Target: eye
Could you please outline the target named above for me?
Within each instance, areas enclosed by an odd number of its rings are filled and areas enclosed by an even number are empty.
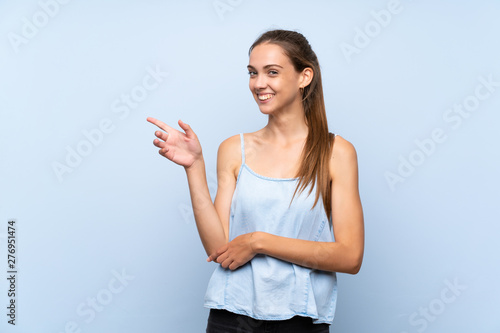
[[[271,75],[278,75],[278,71],[274,70],[270,70],[268,73]]]
[[[257,73],[254,71],[249,70],[248,73],[250,76],[255,76]]]

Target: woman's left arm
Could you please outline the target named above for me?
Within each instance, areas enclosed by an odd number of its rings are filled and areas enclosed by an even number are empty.
[[[322,270],[355,274],[360,270],[364,249],[364,223],[362,207],[358,187],[358,175],[357,154],[352,144],[339,136],[336,136],[330,163],[330,173],[332,177],[332,219],[335,242],[319,242],[282,237],[263,232],[255,232],[239,236],[222,247],[209,257],[206,261],[214,261],[229,269],[235,269],[249,261],[258,253],[267,255],[296,264],[307,267]]]

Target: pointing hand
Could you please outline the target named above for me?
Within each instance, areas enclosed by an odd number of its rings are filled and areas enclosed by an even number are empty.
[[[155,134],[157,138],[153,141],[154,145],[159,148],[159,154],[165,157],[175,163],[183,166],[187,168],[191,167],[198,159],[202,158],[202,148],[196,135],[189,125],[179,120],[178,123],[184,133],[183,133],[152,117],[148,117],[147,121],[157,126],[164,131],[157,130]]]

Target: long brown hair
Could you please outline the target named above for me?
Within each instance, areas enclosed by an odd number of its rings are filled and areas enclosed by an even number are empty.
[[[329,164],[334,138],[333,134],[329,133],[324,100],[320,68],[317,57],[306,38],[298,32],[285,30],[272,30],[264,33],[253,43],[249,50],[249,56],[254,47],[260,44],[267,43],[276,44],[282,48],[291,61],[296,71],[300,73],[306,68],[312,68],[313,76],[311,83],[305,87],[302,93],[302,102],[308,128],[308,135],[302,153],[301,164],[298,171],[299,182],[293,196],[301,192],[310,184],[309,195],[316,184],[317,188],[313,207],[316,205],[321,195],[327,216],[331,218],[331,177],[329,173]]]

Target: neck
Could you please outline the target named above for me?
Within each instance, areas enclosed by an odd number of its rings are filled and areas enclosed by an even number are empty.
[[[284,142],[288,142],[298,140],[302,140],[306,138],[308,134],[308,128],[303,108],[300,103],[300,107],[296,107],[292,109],[287,110],[287,112],[281,112],[274,114],[268,115],[268,122],[264,130],[266,136],[270,139]]]

